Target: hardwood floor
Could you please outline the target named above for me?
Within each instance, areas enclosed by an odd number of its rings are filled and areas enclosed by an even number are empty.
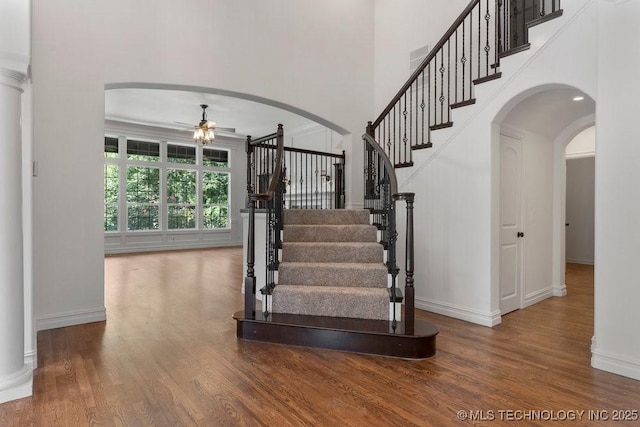
[[[236,340],[232,313],[241,308],[242,252],[238,247],[209,250],[118,256],[105,258],[107,322],[43,331],[38,334],[39,367],[35,373],[33,397],[0,405],[0,426],[146,425],[255,426],[311,425],[363,426],[459,425],[458,410],[477,419],[465,421],[477,425],[506,425],[525,416],[537,416],[544,420],[524,420],[520,425],[567,425],[561,418],[575,416],[575,425],[608,425],[593,420],[595,412],[610,423],[615,410],[640,410],[640,382],[590,368],[590,345],[593,332],[593,267],[568,265],[567,297],[552,298],[504,317],[501,326],[488,328],[420,311],[418,315],[440,326],[437,355],[421,362]],[[559,419],[549,424],[548,417]]]

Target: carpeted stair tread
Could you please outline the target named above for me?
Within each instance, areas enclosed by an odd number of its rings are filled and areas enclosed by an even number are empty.
[[[283,262],[307,262],[330,263],[379,263],[383,261],[383,252],[384,248],[381,244],[373,242],[283,242],[283,247],[282,258]]]
[[[325,287],[290,285],[288,286],[276,286],[273,292],[273,301],[272,312],[277,313],[300,314],[323,316],[375,319],[389,319],[389,304],[388,289],[384,288],[373,288],[330,286]]]
[[[359,224],[345,225],[287,225],[285,222],[283,233],[283,242],[377,242],[377,227],[370,225]]]
[[[352,287],[372,287],[387,288],[387,277],[388,272],[385,265],[381,263],[320,263],[298,262],[280,262],[278,270],[278,286],[297,285],[313,286]]]
[[[288,209],[284,211],[284,224],[331,225],[337,225],[360,224],[368,225],[370,220],[370,211],[362,209]]]

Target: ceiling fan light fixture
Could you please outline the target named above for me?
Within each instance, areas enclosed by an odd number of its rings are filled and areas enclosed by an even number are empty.
[[[194,132],[193,139],[197,142],[205,145],[211,143],[215,138],[214,130],[215,128],[215,122],[207,120],[206,115],[206,110],[209,106],[205,104],[201,104],[200,106],[202,109],[202,118]]]

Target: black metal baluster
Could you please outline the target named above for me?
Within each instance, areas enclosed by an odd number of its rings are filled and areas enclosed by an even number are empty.
[[[447,122],[450,122],[450,117],[451,109],[450,111],[451,100],[450,96],[451,90],[450,85],[451,87],[451,70],[450,39],[447,43],[447,97],[446,102],[447,100]]]
[[[455,55],[454,53],[455,60],[455,69],[454,73],[455,79],[455,98],[454,103],[458,103],[459,102],[458,95],[458,43],[459,45],[458,38],[458,28],[456,28],[455,35]]]
[[[486,54],[486,74],[484,75],[488,76],[489,74],[489,53],[491,49],[489,41],[490,40],[489,35],[489,24],[491,16],[490,12],[489,11],[489,0],[486,0],[486,11],[485,15],[486,35],[486,44],[484,49]]]
[[[444,124],[444,99],[445,101],[444,92],[444,73],[445,69],[444,64],[444,49],[440,49],[440,66],[439,70],[440,74],[440,95],[439,99],[440,105],[440,124]]]
[[[472,86],[473,78],[473,21],[473,10],[471,10],[469,16],[469,59],[468,57],[469,63],[469,81],[470,87]]]
[[[421,144],[424,144],[424,140],[425,122],[424,122],[425,104],[424,90],[425,84],[425,75],[424,68],[421,73],[422,80],[421,93],[421,105],[420,103],[421,111]]]
[[[403,136],[402,140],[403,144],[403,163],[407,162],[407,144],[408,140],[407,135],[407,118],[408,114],[407,107],[407,98],[406,93],[403,97],[404,99],[404,108],[402,113],[403,115]]]
[[[466,24],[465,26],[466,18],[462,23],[462,56],[460,59],[462,66],[462,100],[464,101],[466,100],[465,91],[466,90],[465,79],[466,74],[465,71],[465,65],[467,61],[466,57],[465,48],[465,40]],[[471,89],[469,94],[471,98]]]
[[[477,75],[476,79],[481,77],[481,6],[482,2],[478,2],[478,23],[477,27],[478,31],[477,44],[478,42],[477,51]]]

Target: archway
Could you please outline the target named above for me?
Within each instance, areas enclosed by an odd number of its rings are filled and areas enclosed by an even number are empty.
[[[595,101],[578,88],[551,84],[532,88],[519,94],[506,104],[497,115],[494,123],[493,144],[497,153],[501,152],[506,137],[522,151],[510,173],[521,180],[515,186],[512,178],[505,178],[504,160],[497,154],[494,168],[494,186],[496,217],[504,219],[507,211],[517,220],[508,231],[504,223],[494,229],[494,253],[498,255],[498,279],[493,294],[497,299],[496,306],[501,306],[501,315],[513,309],[524,308],[552,296],[560,296],[566,293],[564,282],[564,230],[566,170],[564,155],[566,145],[578,133],[595,122]],[[505,199],[514,196],[510,206],[505,207]],[[584,98],[578,101],[572,99],[578,95]],[[515,236],[510,240],[504,239],[511,234]]]

